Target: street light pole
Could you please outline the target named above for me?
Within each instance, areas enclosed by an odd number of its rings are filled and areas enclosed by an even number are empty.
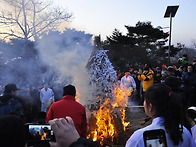
[[[169,32],[169,41],[168,54],[168,65],[170,65],[170,57],[171,43],[171,37],[172,23],[172,13],[170,13],[170,25],[169,29],[170,27]]]
[[[165,13],[164,18],[168,18],[169,16],[170,20],[170,25],[169,29],[170,27],[169,34],[169,39],[168,54],[168,65],[170,65],[170,57],[171,43],[171,37],[172,23],[172,17],[174,17],[176,13],[179,6],[168,6]]]

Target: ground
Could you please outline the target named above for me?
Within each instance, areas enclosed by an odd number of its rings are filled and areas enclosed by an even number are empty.
[[[128,128],[128,132],[131,133],[128,135],[131,135],[134,131],[144,127],[150,124],[151,124],[151,120],[150,120],[145,123],[144,124],[145,120],[145,119],[149,117],[145,114],[144,107],[138,104],[139,103],[135,100],[131,99],[131,101],[130,99],[127,105],[126,112],[126,121],[129,122],[130,122],[130,124]],[[140,124],[142,124],[143,122],[143,125]]]

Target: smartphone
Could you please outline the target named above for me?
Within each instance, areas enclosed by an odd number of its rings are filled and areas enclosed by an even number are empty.
[[[145,147],[167,147],[167,143],[165,133],[166,132],[162,129],[156,129],[158,130],[153,130],[145,131],[143,134],[144,141]]]
[[[41,124],[27,123],[26,125],[25,123],[25,127],[26,141],[29,142],[44,142],[55,141],[55,137],[50,125],[48,124]]]

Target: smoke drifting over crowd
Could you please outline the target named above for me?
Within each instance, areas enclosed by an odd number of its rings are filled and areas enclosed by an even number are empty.
[[[12,40],[12,42],[10,43],[0,42],[0,52],[1,50],[0,59],[1,63],[0,64],[1,71],[0,74],[1,86],[5,86],[8,83],[15,83],[19,85],[20,83],[25,82],[29,83],[29,85],[34,85],[40,83],[36,80],[40,80],[39,76],[41,75],[41,64],[37,64],[39,63],[39,59],[37,58],[36,51],[34,48],[34,44],[31,42],[26,43],[22,40]]]
[[[72,84],[76,86],[76,88],[81,95],[86,97],[89,96],[89,82],[87,73],[86,68],[88,61],[92,52],[93,47],[91,43],[91,38],[92,36],[83,32],[68,29],[60,35],[58,32],[51,32],[47,35],[44,36],[38,43],[36,47],[38,48],[39,52],[39,57],[44,63],[48,65],[50,69],[49,74],[50,72],[54,72],[59,76],[52,82],[56,82],[58,83],[62,82],[66,79],[70,80],[70,84]],[[81,103],[85,103],[84,98],[81,98]]]
[[[43,85],[44,81],[50,84],[55,84],[63,82],[66,84],[71,84],[75,85],[79,93],[83,96],[89,96],[88,88],[89,82],[86,67],[87,64],[93,49],[92,40],[92,35],[79,31],[67,29],[62,33],[56,31],[52,31],[47,34],[41,38],[38,42],[25,42],[22,40],[14,40],[10,43],[0,42],[0,58],[1,62],[0,66],[1,70],[1,86],[4,87],[8,83],[16,83],[20,87],[25,84],[29,86],[29,87]]]
[[[22,40],[14,40],[10,43],[0,42],[0,54],[1,64],[0,66],[2,70],[0,74],[1,86],[3,87],[9,83],[13,83],[17,84],[19,88],[26,87],[34,89],[39,86],[43,86],[44,83],[48,83],[50,86],[54,86],[57,91],[53,90],[57,93],[57,100],[62,99],[62,92],[63,86],[70,84],[75,85],[77,90],[80,101],[83,105],[89,104],[96,103],[97,95],[104,99],[106,97],[112,98],[108,94],[112,95],[112,86],[116,79],[115,71],[113,67],[106,54],[106,51],[93,51],[94,47],[92,43],[92,35],[79,31],[68,29],[61,33],[57,31],[51,31],[36,42],[26,42]]]

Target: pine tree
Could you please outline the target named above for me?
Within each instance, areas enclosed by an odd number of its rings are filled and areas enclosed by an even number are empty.
[[[106,50],[109,50],[108,55],[110,60],[113,64],[115,68],[115,69],[119,69],[122,71],[124,71],[131,67],[139,68],[138,67],[138,66],[142,66],[146,63],[150,64],[153,66],[157,66],[167,61],[168,53],[168,46],[165,44],[167,43],[169,34],[165,33],[161,30],[152,26],[151,22],[139,22],[134,26],[125,26],[127,30],[127,34],[123,35],[119,30],[115,29],[112,34],[108,37],[107,38],[102,47]],[[178,51],[180,50],[172,45],[170,51],[171,58],[172,57],[174,57]]]

